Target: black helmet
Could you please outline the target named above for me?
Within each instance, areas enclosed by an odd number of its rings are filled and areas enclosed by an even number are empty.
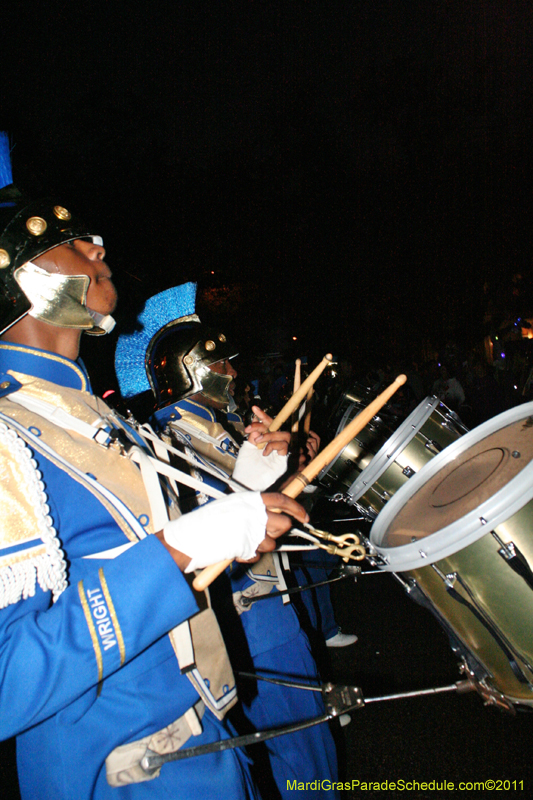
[[[215,329],[203,325],[195,314],[168,323],[152,337],[146,352],[146,371],[158,407],[162,408],[196,393],[201,393],[210,400],[227,405],[230,401],[229,387],[233,376],[219,374],[210,370],[210,366],[218,362],[235,357],[237,353],[228,343],[225,335]]]
[[[103,240],[94,234],[87,225],[68,210],[59,199],[51,198],[34,201],[25,200],[12,183],[1,188],[0,182],[0,334],[28,313],[53,324],[83,329],[93,333],[103,333],[112,328],[113,320],[89,313],[85,301],[90,278],[86,276],[53,276],[31,263],[33,259],[60,245],[81,238],[88,238],[100,246]],[[5,180],[10,180],[10,165],[6,170],[6,152],[7,138],[1,134],[0,149],[1,172]],[[100,328],[101,323],[106,329]]]

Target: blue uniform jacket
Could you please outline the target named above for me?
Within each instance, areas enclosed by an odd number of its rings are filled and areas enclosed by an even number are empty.
[[[33,453],[43,480],[50,515],[66,559],[68,586],[53,604],[51,592],[36,586],[34,594],[0,609],[0,739],[18,735],[17,749],[22,797],[83,800],[91,798],[190,797],[195,788],[205,798],[223,791],[237,797],[245,797],[238,753],[225,758],[210,755],[200,769],[196,759],[166,766],[157,780],[117,789],[106,786],[104,760],[115,747],[158,731],[184,714],[200,698],[187,677],[181,674],[167,632],[199,610],[185,578],[156,538],[149,535],[112,560],[86,556],[125,544],[127,539],[109,511],[86,488],[43,455]],[[54,354],[0,342],[0,393],[6,394],[14,377],[32,376],[49,381],[57,393],[65,387],[79,391],[82,398],[93,394],[84,367]],[[226,737],[222,724],[206,711],[203,739]],[[210,760],[219,772],[217,777],[199,781]],[[13,553],[6,547],[0,554],[9,559]],[[32,434],[39,436],[38,424]]]

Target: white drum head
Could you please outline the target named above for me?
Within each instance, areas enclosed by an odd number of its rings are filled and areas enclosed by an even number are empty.
[[[371,530],[370,541],[374,551],[384,559],[386,571],[399,572],[418,569],[455,553],[477,540],[513,515],[533,498],[533,403],[527,403],[500,414],[466,434],[436,456],[394,494],[380,513]]]

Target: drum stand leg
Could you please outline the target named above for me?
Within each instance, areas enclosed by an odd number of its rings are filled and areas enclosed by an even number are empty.
[[[465,662],[459,668],[467,676],[464,680],[445,686],[381,696],[364,698],[363,705],[376,702],[433,695],[454,691],[460,694],[476,691],[482,698],[485,706],[492,706],[516,716],[516,710],[513,704],[509,702],[505,696],[491,688],[480,683],[470,672]]]
[[[476,690],[476,682],[469,678],[449,685],[367,698],[363,696],[361,689],[357,687],[339,685],[328,683],[321,686],[316,686],[291,680],[285,680],[277,678],[272,678],[253,673],[239,671],[237,675],[244,678],[263,681],[287,687],[310,691],[321,692],[327,709],[333,716],[337,716],[346,711],[351,711],[357,708],[361,708],[370,703],[440,694],[454,691],[461,694]]]
[[[454,691],[461,694],[476,690],[475,682],[468,679],[448,685],[421,690],[416,690],[377,697],[365,698],[364,703],[365,705],[370,703],[391,700],[408,698],[433,695]]]

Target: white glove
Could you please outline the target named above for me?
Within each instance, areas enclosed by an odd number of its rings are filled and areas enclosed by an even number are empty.
[[[273,451],[267,456],[255,445],[249,442],[244,442],[240,449],[233,473],[233,478],[252,490],[259,491],[264,491],[286,472],[287,468],[288,456],[282,456],[277,451]]]
[[[163,529],[165,542],[190,557],[191,561],[184,572],[188,573],[214,563],[228,559],[241,558],[246,560],[254,557],[258,546],[266,536],[267,513],[260,492],[241,492],[206,504],[196,510],[166,524]]]

